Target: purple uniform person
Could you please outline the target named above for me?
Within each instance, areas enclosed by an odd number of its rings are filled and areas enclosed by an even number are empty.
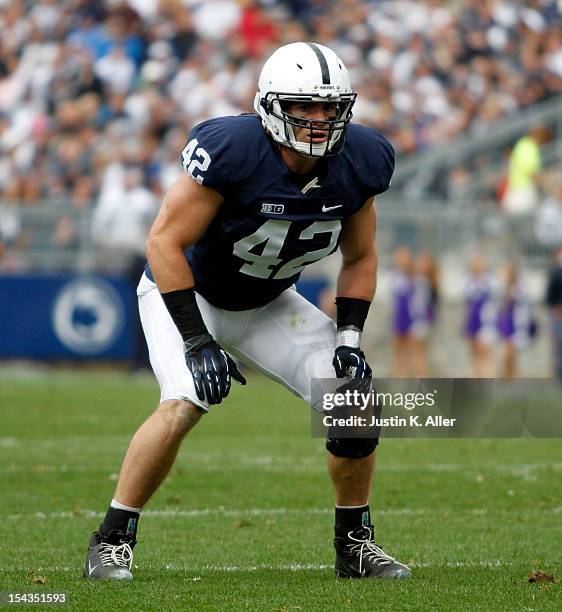
[[[410,250],[406,247],[400,247],[394,254],[394,268],[391,286],[392,292],[392,319],[394,360],[393,371],[393,376],[399,378],[409,376],[409,364],[412,351],[412,332],[414,321],[413,305],[415,290],[413,260]]]
[[[478,255],[470,261],[470,274],[466,281],[464,290],[465,300],[464,334],[468,341],[471,357],[473,376],[477,378],[489,377],[493,375],[491,361],[491,346],[497,335],[495,326],[497,313],[497,291],[493,281],[487,270],[486,262],[482,256]]]
[[[412,331],[413,335],[412,341],[414,368],[415,376],[424,378],[429,375],[428,343],[430,334],[436,320],[437,312],[439,289],[437,266],[431,255],[426,252],[418,256],[415,266],[414,293],[412,305],[413,321]]]
[[[518,350],[525,347],[536,332],[536,325],[533,318],[530,300],[525,288],[518,278],[517,270],[513,264],[508,264],[505,274],[506,278],[505,290],[501,298],[497,314],[496,324],[497,330],[504,343],[504,350],[502,358],[502,365],[501,376],[505,378],[514,378],[518,376],[517,357]]]

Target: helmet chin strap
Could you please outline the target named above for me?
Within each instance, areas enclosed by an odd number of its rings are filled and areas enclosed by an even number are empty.
[[[328,141],[311,145],[307,143],[298,141],[295,140],[292,144],[293,148],[299,152],[305,155],[312,157],[323,157],[327,151],[328,147]]]
[[[294,132],[293,126],[289,124],[285,124],[286,135],[289,147],[304,155],[311,157],[323,157],[328,150],[330,142],[327,140],[323,143],[309,143],[298,141]]]

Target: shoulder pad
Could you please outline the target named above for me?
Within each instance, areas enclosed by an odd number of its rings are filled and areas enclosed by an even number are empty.
[[[355,177],[365,194],[365,199],[384,192],[389,188],[395,165],[395,152],[391,143],[380,133],[376,130],[355,124],[350,124],[347,131],[344,150],[355,173]]]
[[[181,161],[185,171],[198,183],[215,188],[222,193],[229,185],[242,181],[253,173],[257,164],[256,140],[264,134],[258,115],[245,115],[221,117],[205,121],[195,126],[192,130],[187,143],[181,154]]]

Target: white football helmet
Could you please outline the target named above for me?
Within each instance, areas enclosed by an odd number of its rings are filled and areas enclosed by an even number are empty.
[[[258,91],[255,97],[254,108],[261,117],[264,127],[276,142],[293,149],[306,156],[321,157],[338,153],[343,146],[345,130],[352,117],[352,108],[357,94],[352,92],[348,72],[342,61],[331,49],[315,43],[299,42],[285,45],[274,52],[264,65],[259,78]],[[289,103],[319,103],[336,104],[337,111],[335,119],[313,120],[300,118],[285,112]],[[301,142],[296,139],[293,126],[310,130],[309,142]],[[326,140],[322,142],[313,142],[312,135],[326,131]]]

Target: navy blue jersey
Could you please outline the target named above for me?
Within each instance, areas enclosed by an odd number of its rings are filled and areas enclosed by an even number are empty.
[[[311,176],[304,177],[291,173],[282,161],[276,145],[266,134],[257,115],[247,114],[207,120],[195,127],[181,156],[185,171],[201,184],[218,190],[224,196],[224,202],[218,214],[200,240],[185,252],[195,279],[195,289],[215,306],[230,310],[243,310],[261,306],[271,301],[296,281],[304,267],[334,252],[339,244],[341,231],[346,218],[360,210],[369,198],[388,189],[394,168],[394,151],[388,140],[374,130],[353,123],[347,128],[345,145],[338,155],[321,159]]]

